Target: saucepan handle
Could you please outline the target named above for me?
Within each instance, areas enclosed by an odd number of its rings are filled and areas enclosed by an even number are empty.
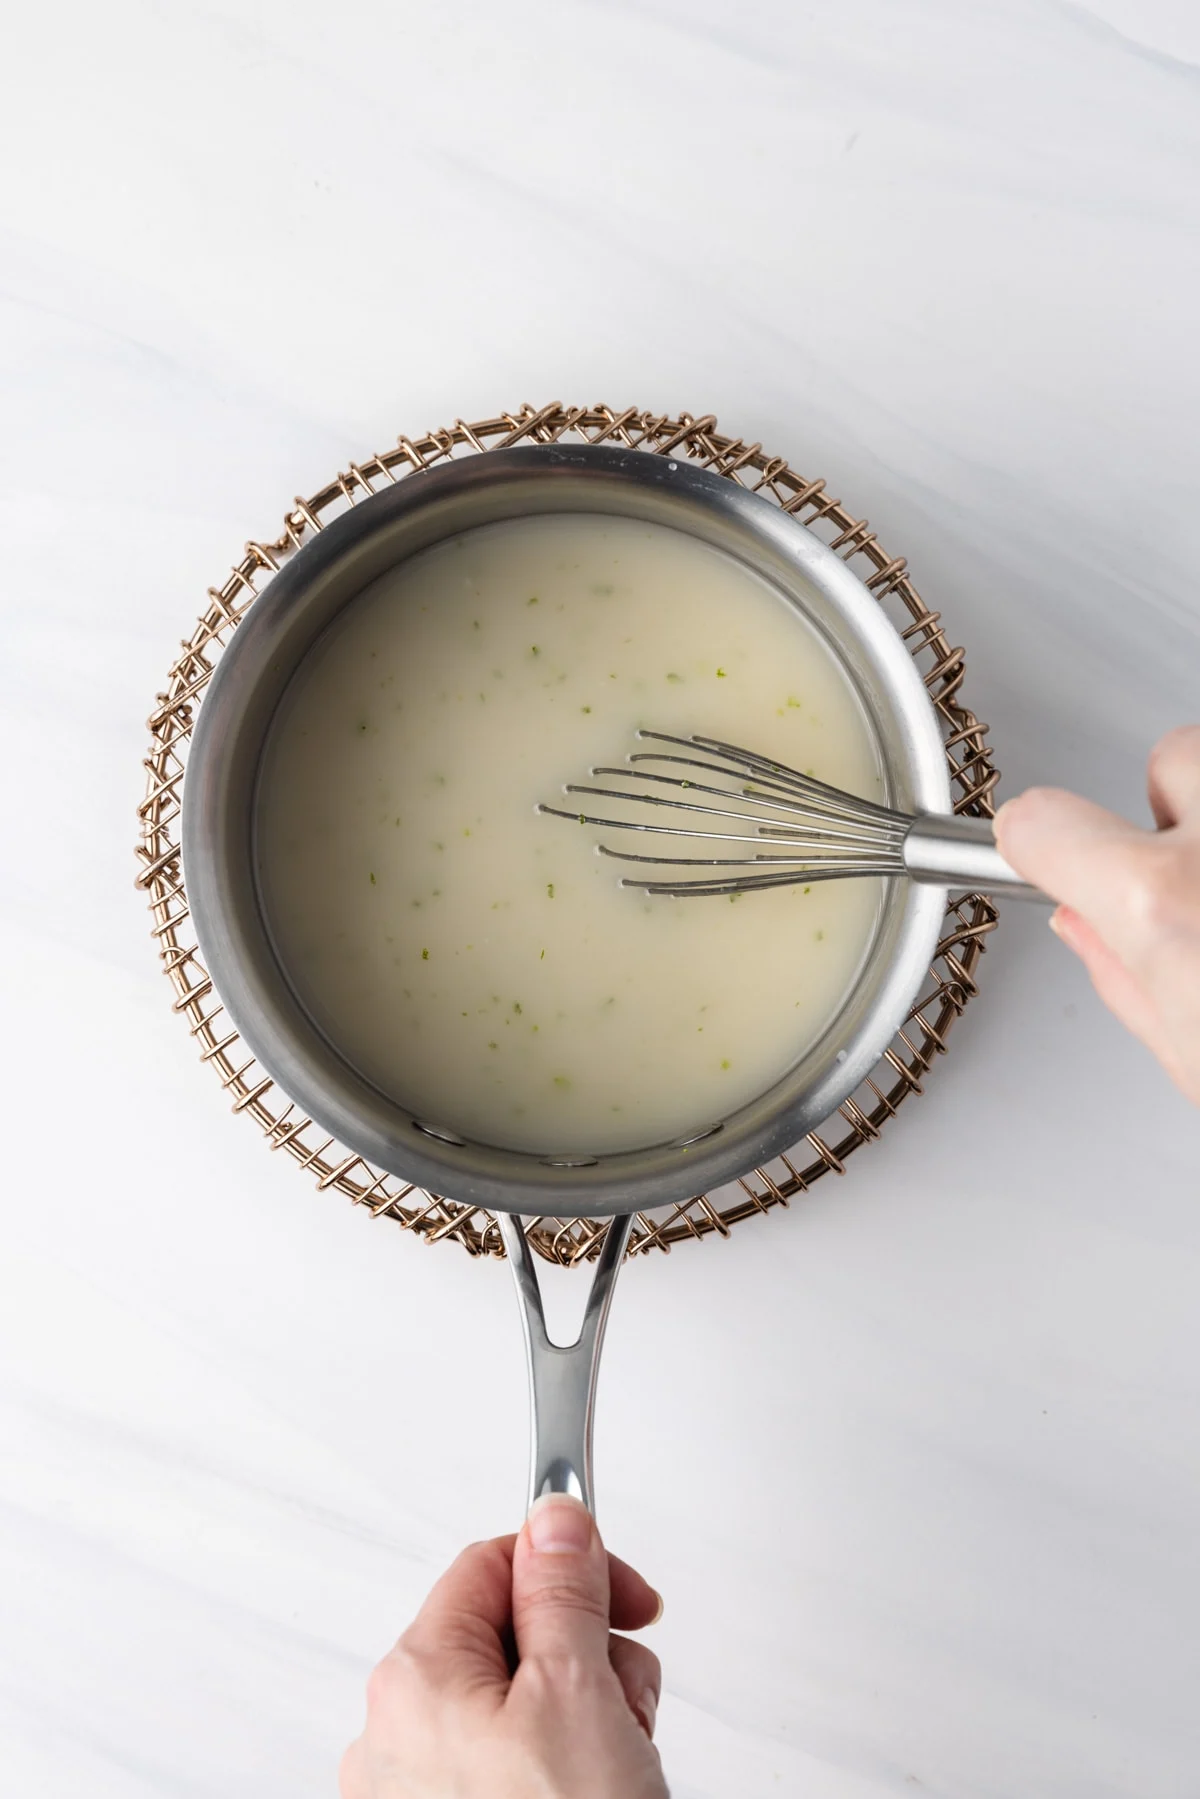
[[[497,1219],[516,1284],[526,1346],[531,1408],[531,1450],[529,1506],[546,1493],[562,1492],[576,1496],[594,1513],[592,1470],[592,1430],[600,1353],[615,1282],[622,1264],[633,1221],[632,1214],[612,1219],[597,1262],[579,1337],[572,1345],[558,1345],[549,1339],[534,1258],[518,1216],[499,1214]]]

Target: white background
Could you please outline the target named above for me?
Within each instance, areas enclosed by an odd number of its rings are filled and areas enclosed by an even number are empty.
[[[1200,711],[1196,530],[1200,287],[1200,24],[1189,0],[759,0],[509,0],[509,4],[83,1],[8,9],[0,74],[0,398],[2,422],[4,1182],[0,1320],[0,1761],[4,1791],[25,1799],[330,1799],[366,1673],[453,1551],[519,1518],[526,1430],[518,1328],[504,1267],[413,1242],[312,1187],[229,1109],[171,1008],[132,873],[145,717],[208,586],[293,498],[396,435],[550,398],[704,412],[819,475],[870,521],[969,651],[968,701],[991,723],[1006,794],[1035,778],[1066,782],[1141,816],[1144,755],[1162,729]],[[1033,911],[1008,914],[951,1052],[884,1141],[789,1212],[629,1269],[617,1298],[602,1389],[597,1471],[605,1532],[665,1592],[663,1747],[676,1798],[1193,1799],[1200,1791],[1200,1123],[1098,1003]]]

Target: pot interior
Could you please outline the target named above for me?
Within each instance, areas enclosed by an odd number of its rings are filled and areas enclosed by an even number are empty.
[[[372,581],[423,551],[481,525],[537,514],[599,514],[671,526],[737,560],[780,592],[832,649],[869,722],[887,801],[907,809],[948,810],[949,793],[940,733],[910,656],[872,598],[836,555],[775,507],[719,477],[658,457],[605,449],[559,447],[491,453],[418,475],[357,506],[297,554],[258,599],[219,662],[197,723],[185,782],[183,844],[188,889],[204,959],[241,1034],[289,1096],[363,1159],[450,1197],[495,1209],[555,1215],[604,1215],[674,1203],[743,1173],[793,1144],[837,1107],[870,1071],[908,1009],[934,952],[944,899],[941,891],[888,882],[857,978],[829,1029],[780,1077],[723,1116],[709,1116],[670,1141],[607,1152],[548,1147],[542,1152],[468,1140],[453,1118],[410,1110],[350,1063],[314,1017],[274,946],[256,873],[256,803],[265,750],[283,697],[310,650]]]

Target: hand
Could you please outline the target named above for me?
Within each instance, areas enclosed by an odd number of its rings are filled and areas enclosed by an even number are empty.
[[[520,1533],[469,1547],[435,1586],[417,1618],[370,1677],[366,1728],[342,1759],[341,1799],[668,1799],[659,1757],[651,1741],[662,1676],[658,1658],[643,1645],[610,1632],[610,1625],[633,1630],[657,1620],[660,1598],[632,1568],[606,1553],[590,1514],[574,1499],[555,1494],[538,1501]]]
[[[1001,852],[1024,877],[1062,903],[1049,921],[1063,941],[1082,958],[1101,997],[1122,1023],[1146,1044],[1185,1095],[1200,1105],[1200,725],[1174,730],[1154,748],[1148,767],[1149,800],[1158,831],[1141,829],[1087,801],[1057,790],[1033,789],[1006,803],[996,816],[996,834]]]

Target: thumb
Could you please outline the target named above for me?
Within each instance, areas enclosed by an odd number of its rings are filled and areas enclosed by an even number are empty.
[[[592,1517],[576,1498],[554,1493],[536,1501],[514,1547],[512,1600],[514,1633],[521,1661],[567,1658],[608,1666],[610,1596],[608,1559]]]
[[[1000,851],[1024,877],[1089,920],[1120,954],[1128,930],[1127,892],[1151,835],[1084,798],[1053,789],[1031,789],[1001,806],[994,824]]]

